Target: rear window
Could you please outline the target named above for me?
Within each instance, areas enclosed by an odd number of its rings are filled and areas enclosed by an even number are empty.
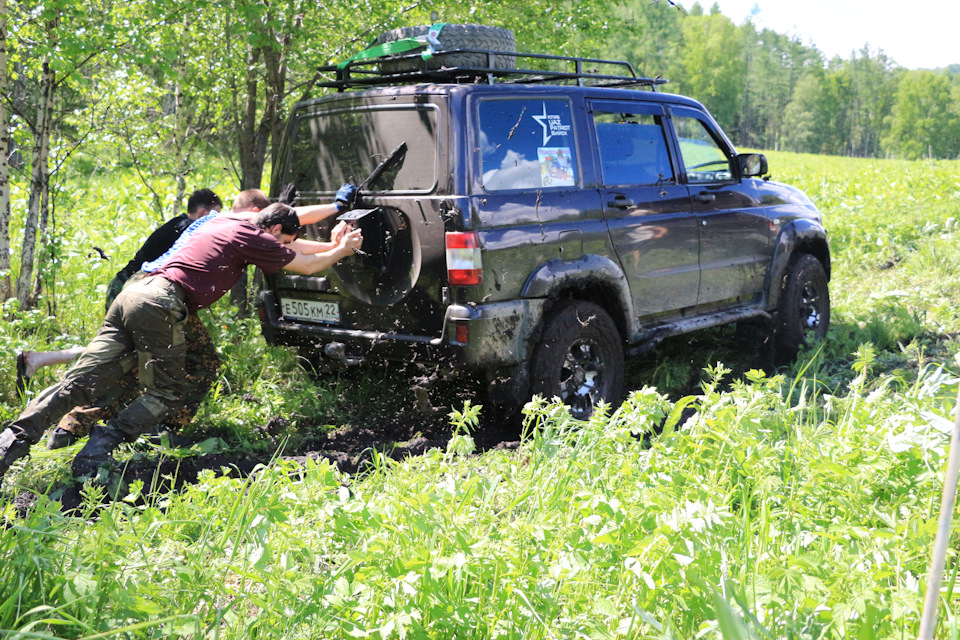
[[[573,186],[579,182],[570,104],[566,101],[558,99],[483,100],[479,105],[480,143],[482,158],[482,183],[487,192],[517,189],[537,189]]]
[[[294,182],[302,192],[335,192],[344,181],[358,185],[402,143],[406,143],[406,149],[365,191],[369,192],[432,191],[436,182],[437,146],[437,109],[430,106],[333,110],[298,116],[294,124],[291,158],[285,182]]]

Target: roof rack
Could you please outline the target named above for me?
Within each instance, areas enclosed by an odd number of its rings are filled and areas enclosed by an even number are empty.
[[[444,83],[476,83],[485,80],[487,84],[504,83],[530,84],[539,83],[555,83],[605,87],[646,86],[655,91],[657,86],[667,83],[667,79],[639,77],[630,62],[599,59],[473,49],[452,49],[433,52],[431,56],[424,57],[418,52],[367,59],[351,60],[341,64],[320,67],[319,72],[335,72],[337,79],[318,83],[318,86],[334,88],[341,92],[348,88],[370,87],[429,82]],[[531,61],[552,61],[567,66],[566,70],[553,70],[518,68],[500,68],[496,58],[513,57],[515,67],[519,61],[532,65]],[[463,54],[482,54],[486,56],[486,66],[456,65],[457,58]],[[585,66],[612,66],[612,71],[623,70],[619,73],[601,73],[596,69],[585,70]],[[400,71],[390,71],[401,67],[407,68]]]

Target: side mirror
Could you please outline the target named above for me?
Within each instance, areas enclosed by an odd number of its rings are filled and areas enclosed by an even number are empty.
[[[739,163],[741,177],[755,177],[764,175],[768,173],[768,167],[766,158],[763,154],[755,153],[737,155]]]

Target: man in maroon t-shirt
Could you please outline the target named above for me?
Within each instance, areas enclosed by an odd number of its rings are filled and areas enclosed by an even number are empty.
[[[103,426],[96,427],[73,463],[73,475],[78,478],[97,478],[100,465],[112,466],[111,452],[123,441],[133,441],[143,433],[154,431],[163,417],[178,400],[184,373],[185,344],[183,331],[188,313],[213,305],[236,282],[247,265],[253,264],[270,274],[284,268],[307,275],[326,269],[362,246],[360,230],[348,230],[342,223],[335,228],[330,243],[296,239],[302,222],[314,221],[309,215],[298,216],[293,207],[277,203],[252,216],[223,215],[204,226],[160,270],[126,287],[114,301],[97,336],[59,383],[42,391],[0,435],[0,479],[12,462],[27,454],[31,443],[37,442],[45,429],[73,407],[90,403],[119,377],[138,364],[142,394]]]

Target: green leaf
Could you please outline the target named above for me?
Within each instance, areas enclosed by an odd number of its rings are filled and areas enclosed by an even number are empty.
[[[740,621],[726,600],[715,590],[711,589],[711,594],[715,612],[722,637],[726,640],[745,640],[750,637]]]

